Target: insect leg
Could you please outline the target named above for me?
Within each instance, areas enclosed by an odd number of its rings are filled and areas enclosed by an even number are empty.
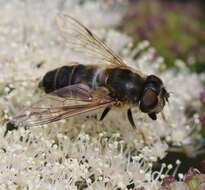
[[[109,107],[105,108],[105,109],[102,114],[100,118],[100,121],[102,121],[111,109],[112,108]]]
[[[135,129],[137,128],[138,132],[139,132],[139,135],[140,133],[143,139],[145,144],[149,144],[149,142],[144,133],[139,127],[138,129],[137,126],[135,124],[132,114],[130,107],[127,112],[128,119],[132,127]]]
[[[130,107],[127,112],[128,119],[130,123],[133,128],[137,128],[134,121]]]

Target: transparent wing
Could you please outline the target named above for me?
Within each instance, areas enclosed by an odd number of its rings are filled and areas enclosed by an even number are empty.
[[[57,23],[61,32],[63,38],[66,43],[67,46],[74,50],[83,54],[88,57],[92,58],[92,63],[94,59],[98,64],[106,64],[116,66],[123,66],[127,67],[127,66],[122,60],[119,56],[115,55],[109,47],[108,47],[102,42],[87,28],[78,21],[70,16],[64,14],[60,14],[62,15],[57,16]]]
[[[99,88],[95,90],[90,89],[88,86],[81,84],[78,84],[63,88],[62,88],[51,93],[41,98],[40,100],[29,107],[24,109],[21,113],[14,117],[11,122],[17,125],[29,126],[33,126],[47,124],[53,122],[83,113],[98,109],[105,107],[114,105],[116,102],[109,96],[108,91],[104,88]]]

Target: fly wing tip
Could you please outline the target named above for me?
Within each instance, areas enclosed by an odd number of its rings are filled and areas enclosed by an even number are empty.
[[[54,19],[55,22],[58,27],[61,28],[65,25],[65,21],[66,15],[65,13],[57,13]]]
[[[64,26],[67,21],[69,20],[73,20],[75,19],[71,16],[63,12],[58,12],[55,17],[55,22],[56,22],[58,26]]]

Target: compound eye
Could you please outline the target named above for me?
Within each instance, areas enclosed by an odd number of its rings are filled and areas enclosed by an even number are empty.
[[[144,112],[148,112],[154,108],[156,105],[157,107],[158,102],[158,98],[156,92],[155,92],[151,89],[147,89],[144,93],[140,103],[140,109]]]
[[[143,101],[144,105],[149,107],[150,106],[151,107],[157,104],[158,101],[156,100],[158,100],[156,92],[154,92],[154,91],[150,89],[151,90],[148,90],[144,93],[142,101]]]

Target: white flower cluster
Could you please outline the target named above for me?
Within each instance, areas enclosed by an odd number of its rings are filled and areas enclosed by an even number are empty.
[[[1,0],[0,23],[0,113],[2,123],[24,107],[39,99],[38,81],[47,71],[65,64],[70,64],[76,57],[59,43],[60,36],[55,29],[54,18],[57,13],[62,12],[72,15],[91,27],[95,28],[97,33],[105,40],[107,44],[124,57],[125,61],[147,74],[154,73],[161,77],[171,94],[170,102],[165,109],[166,120],[159,117],[159,121],[153,121],[134,107],[136,125],[143,131],[149,143],[145,147],[143,139],[139,133],[129,126],[124,110],[112,110],[103,123],[96,120],[95,113],[77,117],[64,121],[36,128],[14,130],[3,137],[5,130],[5,123],[0,128],[0,189],[47,189],[51,190],[64,189],[74,190],[91,189],[119,189],[140,189],[144,187],[147,190],[159,189],[163,177],[172,169],[171,165],[163,165],[160,172],[152,172],[152,166],[157,160],[165,157],[170,144],[174,145],[177,149],[183,146],[191,146],[199,138],[197,114],[194,120],[189,118],[185,113],[189,107],[198,108],[197,98],[202,88],[199,78],[187,70],[183,63],[177,62],[178,70],[165,70],[162,57],[157,57],[154,49],[150,47],[148,42],[143,42],[130,51],[131,39],[117,31],[111,30],[105,31],[104,29],[111,26],[116,26],[122,19],[126,6],[120,2],[107,5],[107,1],[57,0],[52,1],[46,0],[26,0],[22,1],[18,0],[9,1]]]

